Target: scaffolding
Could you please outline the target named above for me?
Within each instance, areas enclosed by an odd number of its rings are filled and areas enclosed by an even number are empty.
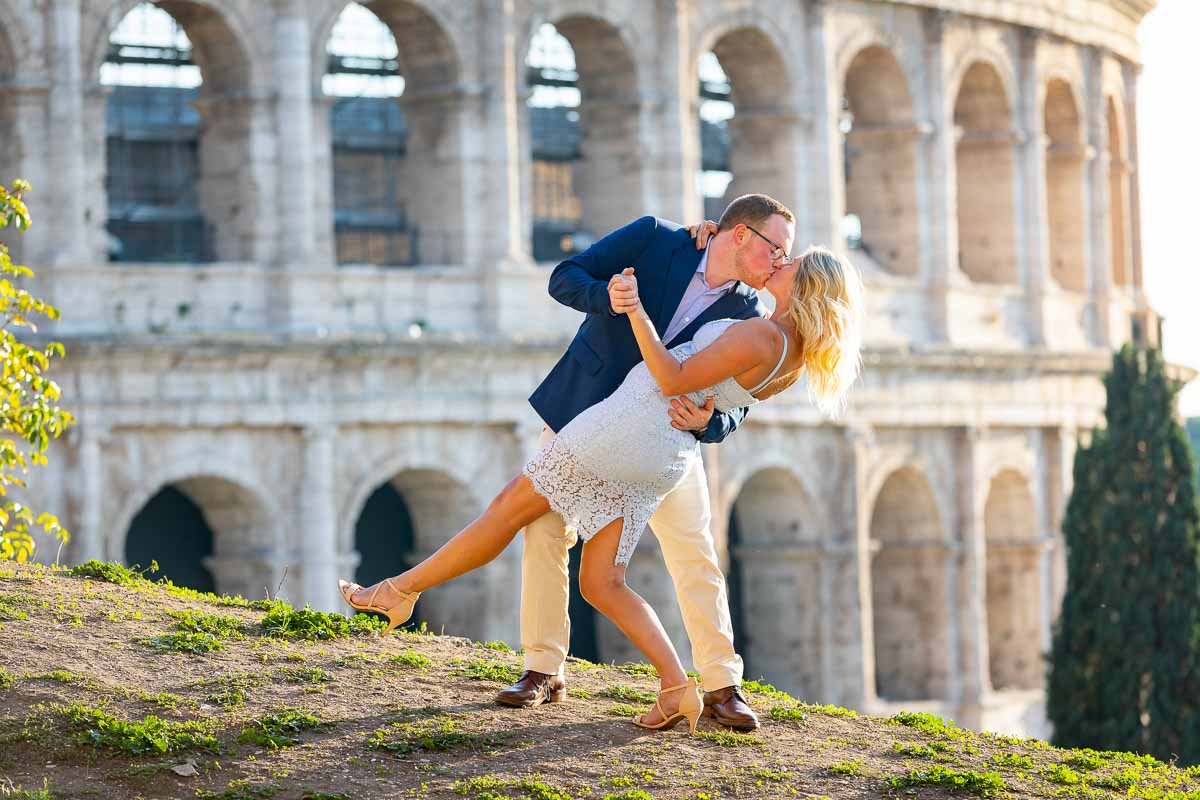
[[[531,171],[530,182],[532,221],[531,241],[532,255],[536,261],[559,261],[583,249],[593,239],[582,217],[581,205],[575,186],[575,165],[582,156],[579,107],[581,99],[573,49],[568,41],[549,23],[542,25],[533,38],[526,59],[526,83],[530,90],[527,106],[531,146]]]

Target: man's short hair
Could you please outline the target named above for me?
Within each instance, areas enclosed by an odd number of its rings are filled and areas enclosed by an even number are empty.
[[[728,204],[718,223],[720,231],[728,231],[738,224],[743,224],[760,227],[773,215],[779,215],[789,222],[795,223],[794,214],[784,205],[770,196],[763,194],[747,194],[738,197]]]

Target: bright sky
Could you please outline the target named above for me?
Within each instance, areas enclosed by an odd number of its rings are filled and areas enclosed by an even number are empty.
[[[1200,369],[1200,251],[1193,236],[1200,232],[1200,204],[1196,199],[1200,186],[1200,99],[1196,84],[1200,76],[1200,46],[1196,45],[1200,28],[1200,0],[1159,0],[1158,7],[1146,16],[1138,32],[1144,66],[1138,89],[1139,158],[1145,285],[1151,305],[1165,317],[1164,330],[1165,356],[1171,361]],[[1184,389],[1179,405],[1184,416],[1200,416],[1200,378]]]

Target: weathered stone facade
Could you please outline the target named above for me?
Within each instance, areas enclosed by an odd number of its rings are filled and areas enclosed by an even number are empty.
[[[547,266],[530,259],[529,155],[523,65],[532,31],[550,21],[572,42],[578,63],[584,145],[574,180],[587,218],[603,231],[644,212],[686,221],[699,218],[696,62],[712,49],[729,75],[734,101],[730,192],[770,191],[798,212],[797,243],[842,241],[839,225],[847,210],[861,217],[865,248],[849,254],[865,273],[869,300],[866,370],[845,421],[824,422],[799,391],[759,408],[723,446],[706,450],[719,549],[738,585],[740,644],[751,671],[809,699],[882,712],[899,705],[936,710],[971,726],[1044,734],[1041,661],[1065,581],[1060,529],[1077,435],[1099,421],[1108,353],[1138,328],[1152,338],[1157,326],[1142,291],[1138,211],[1134,28],[1153,0],[1030,1],[936,0],[377,0],[364,4],[393,30],[407,87],[401,101],[411,125],[406,176],[420,224],[452,231],[453,251],[437,262],[405,270],[334,263],[328,101],[320,93],[326,41],[344,0],[165,0],[159,4],[185,27],[203,76],[200,200],[216,231],[217,263],[184,266],[105,263],[105,89],[97,81],[110,33],[137,0],[0,0],[0,177],[27,176],[35,225],[16,248],[64,319],[49,330],[70,352],[57,376],[80,423],[36,480],[36,502],[59,512],[73,533],[68,560],[123,559],[130,521],[158,490],[173,485],[200,507],[216,541],[208,563],[219,589],[258,597],[281,582],[289,600],[338,610],[335,578],[355,570],[355,522],[372,490],[390,480],[410,509],[418,554],[431,551],[479,511],[531,451],[540,426],[524,400],[561,351],[578,317],[546,297]],[[518,544],[493,565],[422,600],[425,617],[455,633],[517,642]],[[653,538],[646,536],[629,578],[661,611],[681,645],[684,638]],[[612,627],[601,629],[602,653],[615,659],[633,654]]]

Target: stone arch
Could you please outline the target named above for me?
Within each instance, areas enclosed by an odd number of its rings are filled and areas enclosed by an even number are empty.
[[[729,531],[730,567],[727,577],[737,650],[744,657],[747,677],[763,678],[800,698],[823,697],[821,673],[821,626],[829,609],[823,607],[821,592],[822,542],[829,530],[822,526],[809,495],[797,475],[789,469],[771,465],[753,472],[742,484],[730,509]]]
[[[773,26],[761,19],[739,15],[707,28],[691,61],[690,84],[699,86],[699,63],[701,55],[712,51],[728,79],[733,115],[725,123],[728,134],[728,171],[732,176],[720,201],[713,206],[714,211],[735,197],[750,192],[767,193],[794,209],[798,196],[796,181],[798,176],[797,147],[801,123],[800,116],[794,105],[795,78],[784,53],[788,52],[787,39]]]
[[[484,498],[474,490],[472,481],[456,477],[469,470],[463,465],[432,460],[412,451],[391,452],[360,471],[354,481],[347,486],[339,501],[337,515],[337,532],[336,547],[342,553],[353,548],[355,522],[370,495],[380,486],[400,475],[419,476],[440,476],[439,480],[448,481],[467,492],[461,497],[466,507],[474,510],[475,514],[482,512],[489,498]],[[401,492],[407,484],[402,482],[396,486]],[[421,442],[415,439],[410,445],[419,447]],[[435,539],[423,539],[427,543],[433,543]]]
[[[155,480],[144,485],[130,496],[117,518],[117,525],[108,539],[108,559],[124,561],[129,548],[129,535],[139,514],[168,488],[181,493],[199,510],[212,535],[212,554],[202,560],[213,577],[216,591],[253,598],[261,598],[267,589],[274,594],[282,576],[284,552],[280,514],[277,507],[256,480],[243,472],[226,467],[214,469],[208,467],[209,458],[197,457],[183,460]],[[138,534],[142,539],[153,532],[143,531]],[[146,552],[142,541],[139,549]]]
[[[639,71],[630,34],[617,24],[585,10],[566,10],[557,16],[534,19],[521,54],[527,65],[521,83],[528,96],[528,113],[522,117],[530,171],[525,175],[532,226],[532,250],[536,260],[555,261],[582,249],[602,235],[628,221],[628,199],[641,197],[643,180]],[[535,41],[547,24],[568,43],[573,61],[574,79],[561,75],[562,88],[578,90],[578,102],[565,96],[554,100],[547,91],[550,71],[533,64]]]
[[[274,123],[272,100],[255,95],[254,87],[263,81],[261,59],[255,60],[245,24],[233,7],[217,0],[165,0],[147,5],[169,15],[189,39],[191,59],[203,79],[198,91],[176,86],[116,86],[112,92],[89,94],[89,152],[95,153],[96,183],[105,185],[103,218],[120,248],[108,250],[114,261],[237,261],[258,259],[272,237],[274,224],[264,205],[263,185],[271,179],[270,153],[261,139]],[[111,35],[143,3],[124,0],[114,5],[88,68],[98,76]],[[156,103],[177,109],[177,118],[166,124],[136,111],[141,105]],[[155,166],[154,158],[173,165],[170,170]],[[180,242],[174,248],[164,248],[163,242]],[[187,225],[177,222],[182,213]]]
[[[1018,97],[1018,92],[1014,66],[1008,53],[1004,50],[973,41],[954,57],[953,65],[946,75],[946,98],[958,98],[961,94],[968,74],[978,66],[983,65],[993,70],[1006,102],[1011,107],[1011,98]]]
[[[949,604],[948,573],[950,553],[934,494],[925,475],[917,467],[905,466],[888,475],[875,498],[870,521],[870,537],[876,550],[871,564],[872,608],[875,650],[876,695],[887,701],[946,699],[949,689]]]
[[[846,212],[857,216],[862,230],[860,246],[878,263],[894,275],[917,276],[919,269],[919,226],[917,196],[918,147],[920,142],[920,129],[914,120],[913,105],[905,73],[891,50],[874,43],[858,51],[847,66],[843,85],[843,123],[845,160]]]
[[[1128,229],[1129,200],[1128,177],[1131,169],[1127,154],[1127,137],[1125,120],[1116,95],[1108,95],[1105,100],[1106,146],[1109,158],[1109,208],[1112,281],[1115,286],[1125,287],[1133,284]]]
[[[246,93],[253,86],[267,85],[270,81],[270,66],[252,55],[258,51],[250,25],[235,5],[225,0],[154,0],[153,4],[175,18],[186,32],[193,47],[193,59],[203,74],[206,91],[213,94]],[[97,75],[106,58],[110,34],[126,16],[146,0],[116,0],[103,15],[83,65],[85,75]]]
[[[991,684],[996,689],[1034,689],[1043,686],[1041,621],[1042,609],[1040,567],[1041,546],[1037,523],[1035,501],[1027,478],[1016,469],[1008,468],[999,471],[990,481],[984,509],[984,522],[986,546],[986,600]]]
[[[1084,182],[1086,161],[1082,125],[1076,93],[1071,84],[1056,76],[1045,84],[1043,109],[1045,134],[1047,138],[1046,159],[1046,174],[1049,230],[1054,232],[1049,242],[1052,275],[1062,288],[1072,291],[1086,291],[1088,287],[1085,241],[1086,230]]]
[[[975,61],[963,74],[954,107],[954,122],[958,137],[956,156],[959,257],[961,269],[973,282],[1016,285],[1020,278],[1017,268],[1015,217],[1015,140],[1010,99],[1001,75],[989,61]]]
[[[340,529],[341,542],[340,552],[354,551],[356,527],[371,498],[383,488],[401,497],[411,523],[411,536],[398,538],[397,547],[409,548],[401,556],[405,567],[429,555],[482,513],[484,507],[469,486],[439,466],[418,465],[404,458],[392,463],[392,468],[370,474],[389,476],[382,480],[362,481],[353,491],[348,509],[350,517]],[[413,620],[426,621],[433,630],[476,638],[487,638],[490,620],[479,610],[488,607],[491,581],[497,567],[493,564],[461,577],[430,593],[419,601]]]
[[[411,75],[412,83],[423,88],[446,88],[461,80],[463,65],[462,53],[463,47],[454,34],[460,26],[445,16],[440,7],[418,0],[361,0],[364,7],[388,26],[396,39],[402,74]],[[319,83],[326,70],[326,47],[334,27],[347,6],[356,0],[339,0],[328,7],[313,26],[313,52],[314,83]],[[403,54],[407,44],[409,55]]]

